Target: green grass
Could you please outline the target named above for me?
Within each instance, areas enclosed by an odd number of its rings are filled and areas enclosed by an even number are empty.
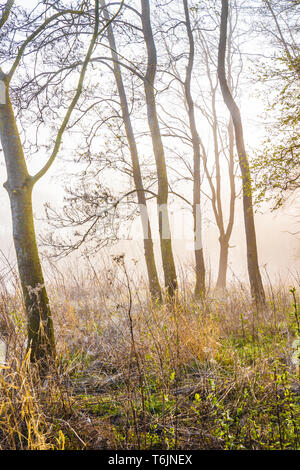
[[[57,291],[51,297],[60,301],[53,305],[58,355],[57,369],[47,378],[47,384],[39,380],[33,367],[24,358],[24,334],[18,329],[13,330],[7,368],[0,374],[0,445],[2,449],[175,449],[299,449],[300,401],[299,372],[293,360],[293,343],[298,336],[295,314],[295,300],[288,290],[273,291],[272,299],[265,310],[257,314],[244,290],[239,292],[232,290],[227,300],[219,301],[212,292],[205,306],[195,304],[191,295],[172,304],[153,307],[146,299],[143,304],[135,297],[131,313],[134,329],[134,345],[129,330],[126,292],[120,291],[117,300],[120,306],[117,318],[114,314],[116,307],[112,301],[106,305],[96,289],[88,288],[85,296],[75,299],[61,299]],[[12,310],[19,325],[24,315],[21,306],[16,304]]]

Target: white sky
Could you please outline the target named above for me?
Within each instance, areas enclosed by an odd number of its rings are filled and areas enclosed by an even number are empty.
[[[260,266],[266,266],[271,277],[276,279],[280,277],[287,283],[293,282],[290,274],[300,270],[300,251],[299,240],[287,232],[295,232],[295,217],[300,206],[295,202],[292,206],[273,214],[267,211],[256,215],[256,223]],[[242,116],[244,117],[245,137],[247,148],[256,148],[259,144],[264,132],[261,120],[261,114],[263,107],[261,100],[253,95],[251,87],[244,90],[241,103]],[[53,205],[60,203],[63,193],[61,183],[56,179],[56,175],[61,173],[59,158],[45,177],[36,186],[33,197],[34,211],[37,217],[43,217],[44,213],[43,208],[44,203],[50,201]],[[239,279],[243,280],[247,279],[246,268],[246,257],[245,242],[241,201],[238,201],[237,206],[235,226],[231,241],[229,278],[231,269]],[[171,215],[175,235],[174,246],[178,264],[184,265],[193,264],[192,237],[192,232],[187,229],[192,224],[188,217],[183,218],[182,212]],[[5,179],[5,168],[1,154],[0,179],[0,244],[3,251],[10,259],[14,260],[14,254],[11,230],[11,220],[8,196],[2,186]],[[203,229],[203,236],[205,255],[207,267],[211,267],[214,277],[217,271],[218,251],[217,231],[213,224],[205,222]],[[124,249],[128,252],[129,258],[142,253],[142,242],[138,245],[134,239],[113,248],[108,252],[118,252]],[[132,231],[136,240],[140,222],[137,220]],[[41,225],[37,220],[36,227],[39,234]],[[158,233],[155,229],[155,238],[158,239]],[[152,217],[155,225],[157,217]]]

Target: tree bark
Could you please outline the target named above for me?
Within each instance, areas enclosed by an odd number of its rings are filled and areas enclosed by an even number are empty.
[[[32,362],[41,361],[45,363],[54,358],[55,354],[55,347],[52,317],[37,247],[34,225],[32,206],[32,197],[33,181],[28,172],[17,126],[9,95],[8,86],[6,86],[6,92],[5,103],[0,103],[0,133],[7,169],[7,180],[4,185],[9,195],[12,215],[13,235],[18,267],[23,292],[28,326],[28,347],[31,351],[31,358]],[[0,78],[5,84],[5,76],[1,71]]]
[[[124,125],[131,156],[133,172],[133,177],[137,193],[137,197],[141,212],[141,219],[143,231],[143,235],[144,251],[149,283],[150,292],[153,300],[161,301],[162,297],[160,285],[155,261],[152,236],[149,217],[142,177],[137,147],[130,115],[128,103],[120,66],[118,60],[118,55],[112,25],[108,26],[108,39],[111,51],[113,62],[113,69],[121,106]],[[105,0],[100,0],[101,5],[104,9],[104,15],[107,20],[109,19],[108,10],[107,12]]]
[[[31,351],[31,360],[35,362],[40,361],[44,368],[55,358],[55,346],[53,325],[50,307],[38,252],[35,234],[32,205],[32,191],[35,184],[49,169],[55,160],[59,151],[64,133],[68,125],[71,115],[75,108],[82,93],[85,75],[99,34],[110,24],[106,24],[99,32],[99,0],[95,0],[95,22],[92,36],[80,73],[75,93],[57,133],[53,149],[48,159],[42,168],[33,176],[29,175],[21,142],[9,94],[9,84],[20,62],[26,48],[49,24],[60,16],[65,15],[63,10],[48,18],[34,31],[29,35],[20,48],[8,74],[4,74],[0,67],[0,136],[3,148],[7,172],[7,180],[4,186],[7,190],[10,198],[13,227],[13,234],[18,266],[28,321],[28,347]],[[110,21],[118,15],[125,0],[121,0],[118,11]],[[8,13],[13,2],[8,1]]]
[[[258,258],[253,207],[250,169],[244,142],[243,129],[241,117],[239,109],[232,95],[227,82],[225,70],[225,59],[227,36],[228,8],[228,0],[222,0],[222,7],[220,33],[218,57],[218,74],[222,93],[224,101],[230,112],[234,126],[236,146],[239,158],[239,163],[242,177],[243,191],[243,198],[244,220],[246,236],[247,250],[247,256],[248,270],[252,296],[258,305],[265,305],[265,295],[258,263]]]
[[[142,14],[142,23],[143,33],[146,45],[148,62],[144,85],[146,98],[148,122],[151,135],[154,154],[156,163],[158,182],[158,193],[157,197],[159,224],[160,241],[165,284],[170,296],[174,296],[177,286],[177,278],[172,248],[168,208],[168,181],[164,150],[162,142],[156,106],[154,87],[156,73],[157,61],[156,49],[153,36],[150,17],[150,7],[149,0],[141,0]]]
[[[201,208],[201,186],[200,163],[201,158],[199,137],[196,124],[195,115],[194,103],[191,92],[191,82],[195,51],[193,35],[190,22],[189,9],[187,0],[183,0],[185,19],[189,44],[189,54],[188,63],[186,71],[186,77],[184,85],[186,101],[188,110],[189,122],[192,137],[193,155],[193,216],[194,222],[195,264],[196,280],[194,293],[196,297],[202,297],[205,293],[205,268],[203,252],[202,239]]]
[[[231,118],[228,126],[229,148],[229,169],[230,191],[229,216],[227,227],[225,232],[221,230],[219,241],[220,245],[219,268],[217,281],[216,285],[216,289],[222,290],[226,289],[227,279],[228,260],[229,252],[229,243],[233,229],[235,209],[235,201],[236,197],[235,188],[234,163],[234,135],[232,119]]]
[[[210,53],[210,46],[203,34],[199,33],[200,44],[202,47],[202,54],[206,68],[207,79],[210,91],[209,95],[210,99],[205,106],[210,108],[210,113],[202,107],[200,108],[212,131],[213,139],[215,170],[214,169],[215,179],[212,172],[208,170],[208,157],[203,143],[200,138],[200,146],[202,153],[203,168],[211,191],[211,195],[210,199],[215,219],[219,233],[220,260],[222,263],[222,268],[219,264],[219,273],[216,288],[226,289],[226,280],[228,256],[223,256],[224,249],[221,247],[226,239],[228,246],[232,232],[235,213],[235,205],[236,195],[235,191],[234,156],[234,132],[231,116],[227,127],[228,135],[228,173],[230,188],[230,193],[229,212],[227,224],[225,222],[222,194],[221,154],[225,152],[226,142],[223,142],[223,134],[217,114],[217,97],[218,77],[211,72],[211,65],[215,66]],[[229,21],[230,33],[228,36],[227,70],[228,78],[228,82],[232,85],[231,70],[231,59],[232,23]]]

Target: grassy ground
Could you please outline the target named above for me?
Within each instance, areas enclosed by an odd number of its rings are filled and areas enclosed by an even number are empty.
[[[123,266],[116,266],[112,269],[101,273],[101,282],[94,271],[92,277],[77,277],[57,278],[49,290],[54,317],[58,356],[57,369],[43,381],[38,380],[34,369],[29,363],[25,348],[26,326],[18,289],[13,295],[2,288],[0,300],[0,323],[8,344],[8,359],[0,374],[0,449],[272,449],[300,449],[300,382],[295,357],[295,341],[299,335],[297,322],[298,310],[298,294],[283,288],[269,289],[267,309],[257,312],[243,286],[231,286],[229,290],[221,295],[211,291],[204,302],[194,302],[189,286],[185,285],[177,301],[160,306],[151,305],[141,287],[128,286],[123,277],[118,275]]]

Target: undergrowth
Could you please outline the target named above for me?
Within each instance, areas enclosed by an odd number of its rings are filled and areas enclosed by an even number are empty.
[[[256,310],[245,288],[232,286],[222,294],[210,291],[205,300],[196,302],[186,286],[176,300],[157,305],[151,303],[143,289],[133,287],[117,274],[125,267],[116,265],[113,272],[102,274],[106,281],[100,282],[96,272],[90,277],[68,277],[69,281],[56,279],[49,288],[55,325],[58,355],[56,366],[46,377],[40,379],[26,352],[26,324],[18,286],[9,291],[2,286],[0,302],[0,321],[1,331],[8,348],[7,362],[0,367],[0,449],[299,449],[300,397],[299,368],[299,302],[296,289],[272,288],[265,309]]]

